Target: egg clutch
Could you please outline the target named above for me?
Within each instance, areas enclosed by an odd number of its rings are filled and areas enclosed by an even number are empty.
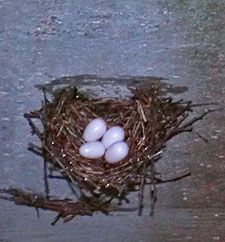
[[[79,151],[80,155],[86,158],[91,159],[96,159],[100,158],[104,156],[106,162],[110,164],[114,164],[122,160],[128,156],[129,148],[126,142],[124,142],[125,137],[125,133],[123,128],[119,126],[115,126],[111,127],[107,130],[107,125],[105,121],[101,118],[95,118],[87,125],[85,129],[83,134],[83,138],[86,143],[81,145]]]

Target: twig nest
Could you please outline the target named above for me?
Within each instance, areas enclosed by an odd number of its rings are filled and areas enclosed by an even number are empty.
[[[75,88],[66,88],[54,95],[51,101],[47,100],[40,111],[40,118],[44,127],[42,137],[44,137],[42,144],[42,148],[45,152],[46,159],[56,167],[75,184],[92,194],[101,193],[101,196],[106,196],[106,191],[111,188],[117,191],[119,197],[123,191],[127,191],[133,186],[144,184],[143,179],[148,182],[154,183],[155,176],[154,164],[161,156],[161,152],[168,140],[182,132],[190,132],[192,123],[184,124],[188,112],[192,111],[191,102],[173,102],[172,98],[160,97],[157,88],[153,87],[146,92],[142,90],[134,90],[133,96],[128,98],[122,99],[87,98],[79,94]]]
[[[79,94],[76,88],[71,87],[63,89],[58,92],[53,92],[53,100],[47,100],[46,95],[41,109],[32,111],[25,115],[32,129],[32,133],[36,134],[41,141],[42,146],[40,148],[35,145],[31,146],[34,152],[43,155],[44,160],[48,162],[72,183],[74,187],[79,188],[81,195],[88,198],[84,201],[82,196],[78,207],[76,203],[72,210],[71,201],[60,200],[57,209],[55,199],[52,206],[45,198],[42,204],[39,199],[33,199],[32,195],[22,197],[19,193],[19,204],[51,209],[59,211],[57,218],[64,217],[74,218],[78,213],[91,215],[94,211],[98,211],[103,203],[103,213],[111,211],[109,205],[114,197],[127,201],[127,194],[132,191],[139,192],[139,215],[143,207],[144,189],[146,184],[151,184],[150,200],[152,211],[156,200],[156,183],[160,181],[171,181],[172,179],[162,179],[155,170],[155,163],[161,156],[162,151],[165,147],[168,140],[183,132],[191,132],[195,122],[201,119],[213,110],[205,111],[202,115],[189,119],[188,115],[197,105],[192,105],[192,102],[176,101],[169,97],[160,97],[157,88],[153,85],[149,91],[135,90],[132,97],[121,99],[87,98]],[[39,118],[43,125],[43,132],[41,132],[32,121],[33,118]],[[175,176],[174,181],[190,174],[186,172],[179,176]],[[14,196],[16,201],[18,193],[8,191]]]

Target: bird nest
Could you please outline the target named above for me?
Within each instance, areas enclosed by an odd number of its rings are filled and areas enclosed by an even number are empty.
[[[114,199],[118,199],[121,205],[123,201],[128,201],[128,195],[132,192],[138,193],[139,203],[137,207],[141,215],[143,205],[144,187],[148,186],[150,190],[152,212],[156,198],[156,183],[175,180],[191,174],[188,170],[178,172],[166,179],[155,171],[155,162],[160,159],[163,150],[168,140],[181,133],[192,131],[192,125],[210,112],[210,110],[205,111],[202,115],[190,119],[189,114],[197,105],[182,100],[174,102],[170,97],[160,97],[158,88],[153,85],[148,91],[137,89],[133,91],[133,95],[129,98],[120,99],[112,98],[88,98],[78,92],[77,87],[68,87],[52,93],[54,97],[50,100],[45,96],[42,107],[38,110],[32,111],[24,115],[32,128],[32,132],[41,140],[41,147],[30,143],[28,148],[44,157],[46,196],[37,195],[33,193],[15,189],[1,191],[9,195],[7,199],[12,200],[18,203],[39,208],[50,209],[60,213],[54,223],[62,216],[67,221],[77,215],[89,215],[96,211],[108,212],[118,210],[125,210],[120,206],[115,206]],[[79,153],[79,148],[84,142],[82,135],[87,124],[93,119],[98,117],[103,118],[109,126],[120,125],[125,131],[125,140],[129,147],[129,153],[126,158],[115,164],[108,164],[104,158],[93,160],[82,157]],[[77,201],[67,200],[54,200],[49,196],[48,177],[55,177],[51,174],[56,170],[60,172],[62,176],[67,180],[77,197]],[[38,119],[42,125],[42,130],[35,124],[34,119]]]

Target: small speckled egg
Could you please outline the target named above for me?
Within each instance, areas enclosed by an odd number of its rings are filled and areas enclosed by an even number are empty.
[[[128,155],[129,149],[129,148],[126,142],[117,142],[112,145],[106,150],[105,157],[106,161],[111,164],[114,164],[122,160]]]
[[[97,159],[103,156],[105,152],[105,148],[103,144],[101,142],[97,141],[95,142],[89,142],[82,145],[81,146],[79,150],[80,155],[86,158],[93,159]]]
[[[97,119],[93,119],[86,127],[84,131],[83,137],[85,141],[90,142],[96,141],[102,137],[105,133],[107,128],[106,122],[101,118],[95,118]]]
[[[110,147],[113,144],[117,142],[122,141],[124,140],[125,134],[124,129],[119,126],[114,126],[107,130],[107,131],[104,135],[102,139],[102,142],[106,149]]]

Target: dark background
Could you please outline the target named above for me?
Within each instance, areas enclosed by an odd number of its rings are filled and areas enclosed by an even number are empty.
[[[37,192],[43,192],[42,171],[42,160],[26,150],[27,142],[32,140],[27,123],[23,117],[23,113],[40,106],[42,95],[34,88],[35,84],[45,84],[48,80],[66,75],[93,74],[104,76],[133,75],[140,76],[161,76],[168,79],[168,83],[188,87],[189,91],[177,96],[197,102],[217,101],[224,106],[225,78],[225,1],[183,0],[161,1],[145,0],[133,1],[125,0],[99,1],[64,1],[60,0],[50,1],[43,0],[25,1],[8,0],[0,2],[0,85],[0,140],[0,188],[11,186],[30,188]],[[46,211],[37,219],[35,209],[16,206],[12,203],[0,200],[0,241],[9,242],[39,242],[74,241],[78,242],[95,241],[159,242],[192,241],[200,242],[217,241],[225,242],[225,175],[224,125],[225,111],[210,115],[202,121],[195,125],[197,131],[209,139],[209,144],[205,143],[195,135],[182,135],[169,142],[166,152],[158,164],[158,170],[163,172],[188,167],[192,170],[192,176],[177,182],[165,184],[158,187],[158,199],[154,218],[148,216],[147,206],[143,217],[138,217],[136,213],[120,214],[108,217],[98,214],[92,217],[79,217],[67,224],[58,223],[54,228],[50,224],[56,214]],[[59,181],[51,182],[52,195],[67,196],[70,192],[66,185]],[[107,87],[113,92],[113,85]]]

